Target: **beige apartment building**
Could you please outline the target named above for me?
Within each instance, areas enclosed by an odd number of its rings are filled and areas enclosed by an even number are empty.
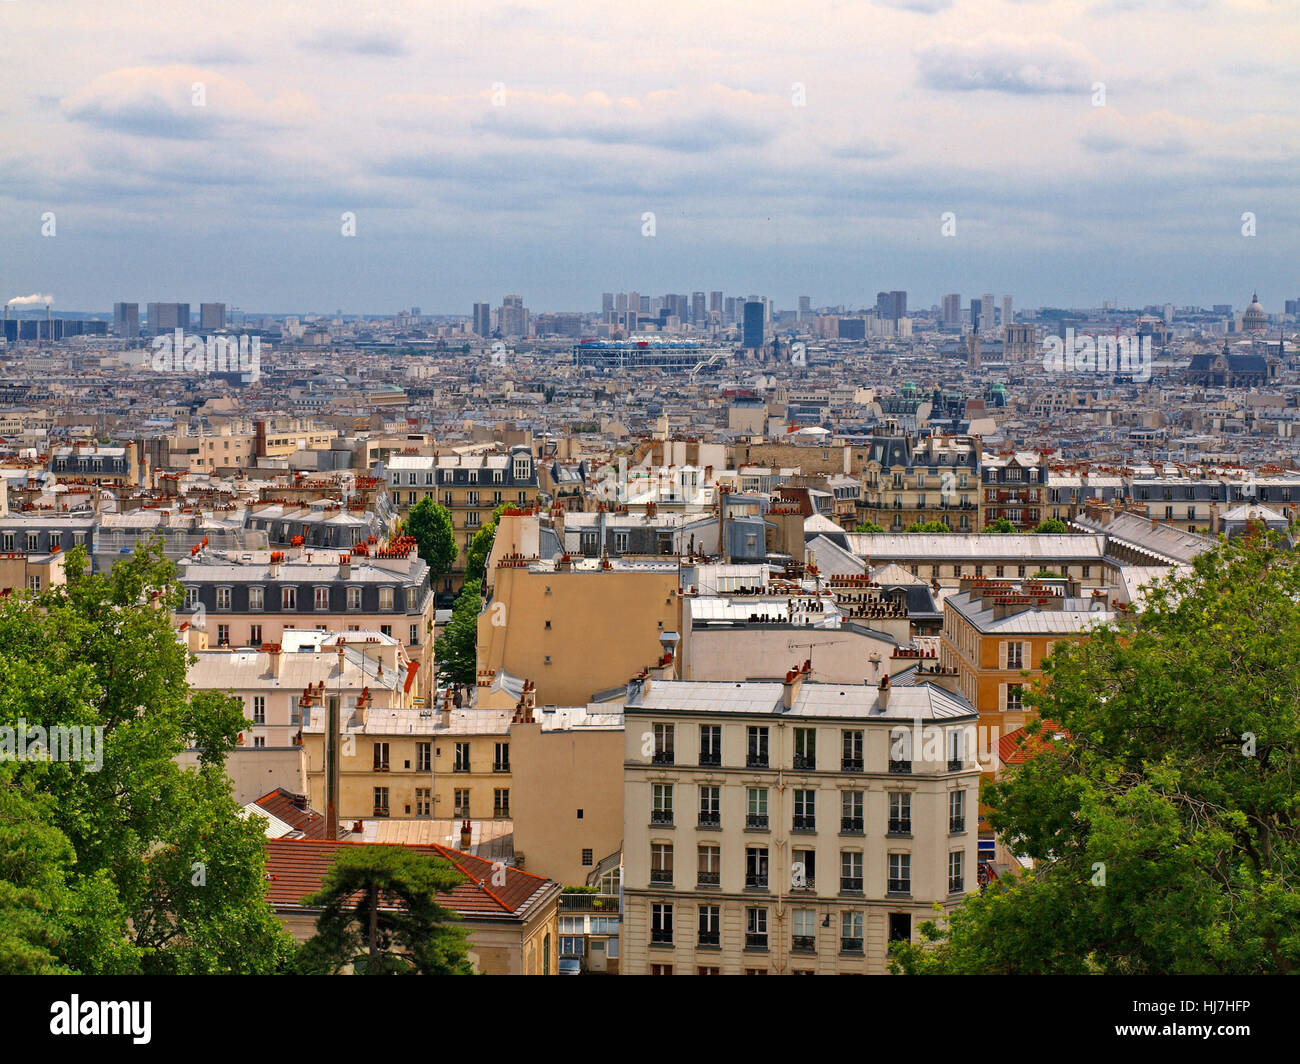
[[[984,526],[980,487],[980,443],[978,437],[927,436],[918,441],[887,426],[874,435],[859,469],[864,485],[859,507],[861,519],[874,523],[891,532],[901,532],[915,523],[943,522],[956,532],[974,532]]]
[[[657,660],[664,653],[665,637],[679,632],[678,565],[674,562],[623,562],[562,556],[558,561],[504,557],[493,571],[493,597],[479,617],[477,655],[481,683],[501,672],[533,680],[538,704],[585,705],[595,693],[623,685],[648,662]]]
[[[979,771],[969,743],[977,715],[968,701],[928,684],[907,687],[807,682],[803,667],[777,682],[681,682],[648,678],[631,685],[625,707],[624,913],[621,971],[630,974],[877,974],[886,972],[889,942],[914,939],[919,924],[955,907],[977,883],[975,815]]]

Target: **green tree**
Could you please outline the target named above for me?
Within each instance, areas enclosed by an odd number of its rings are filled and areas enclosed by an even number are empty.
[[[486,562],[492,548],[500,517],[508,505],[503,503],[495,507],[490,521],[476,532],[466,550],[465,580],[485,581],[486,573]]]
[[[546,403],[552,402],[558,390],[553,386],[546,386],[543,391],[544,398]]]
[[[431,583],[436,585],[439,579],[448,572],[458,555],[452,518],[449,511],[430,497],[426,496],[413,506],[408,513],[404,526],[404,531],[415,538],[419,556],[429,565]]]
[[[1060,579],[1062,574],[1059,572],[1045,568],[1041,568],[1032,574],[1032,579]]]
[[[1025,760],[985,790],[990,826],[1036,864],[1032,872],[1008,875],[955,910],[946,926],[925,925],[922,944],[896,946],[894,966],[904,972],[1257,974],[1300,971],[1300,823],[1296,816],[1300,745],[1300,703],[1296,698],[1295,663],[1300,657],[1300,567],[1294,554],[1263,542],[1229,542],[1195,560],[1191,572],[1150,589],[1137,616],[1098,629],[1082,644],[1060,644],[1044,664],[1045,686],[1029,700],[1056,727]]]
[[[931,533],[944,534],[951,533],[952,529],[942,521],[934,520],[924,523],[917,520],[905,530],[908,533]]]
[[[1043,521],[1033,529],[1035,534],[1064,534],[1069,532],[1068,526],[1062,521],[1055,518],[1051,518]]]
[[[985,525],[984,533],[1003,534],[1009,534],[1016,533],[1018,529],[1006,518],[998,518],[998,519]]]
[[[26,761],[16,764],[12,784],[30,794],[28,832],[54,856],[60,837],[68,842],[67,861],[51,856],[53,878],[46,882],[52,912],[67,930],[55,942],[54,957],[68,970],[86,973],[272,972],[284,966],[293,944],[266,903],[264,837],[257,822],[242,817],[224,770],[224,758],[245,723],[240,701],[211,692],[191,693],[186,680],[189,655],[175,635],[172,612],[182,602],[173,567],[156,540],[117,562],[109,574],[90,574],[84,549],[68,552],[65,584],[0,601],[0,724],[103,729],[98,764],[88,761]],[[185,750],[198,748],[201,760],[195,769],[181,769],[175,758]]]
[[[482,607],[481,583],[475,579],[466,582],[453,607],[452,615],[442,634],[435,641],[434,651],[440,676],[450,683],[462,686],[469,686],[475,684],[477,672],[477,632],[478,616]]]
[[[871,534],[878,534],[886,531],[883,527],[871,521],[867,521],[855,526],[854,533]]]
[[[350,965],[355,974],[471,974],[465,931],[447,924],[458,918],[437,900],[466,879],[451,863],[394,845],[343,846],[323,882],[321,889],[303,899],[303,904],[322,908],[315,935],[300,948],[297,967],[305,974],[337,974]]]

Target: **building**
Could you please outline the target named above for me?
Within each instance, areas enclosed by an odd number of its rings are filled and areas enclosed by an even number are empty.
[[[156,302],[147,304],[149,332],[155,336],[172,331],[177,328],[188,330],[190,323],[190,311],[188,303],[160,303]]]
[[[962,311],[960,294],[955,293],[944,295],[942,299],[942,321],[945,326],[960,326],[962,322]]]
[[[499,312],[499,326],[502,337],[520,338],[528,335],[529,316],[521,297],[517,295],[508,295],[503,298],[503,302]]]
[[[976,437],[931,435],[918,439],[900,432],[890,423],[875,430],[859,468],[864,484],[860,518],[892,531],[902,531],[916,522],[939,521],[958,531],[975,531],[979,526],[980,495],[979,488],[980,445]]]
[[[201,303],[200,308],[200,327],[203,332],[223,331],[226,327],[226,303]]]
[[[491,317],[492,318],[490,303],[473,303],[473,332],[481,338],[489,338],[492,333]]]
[[[1203,352],[1195,354],[1183,376],[1184,383],[1202,387],[1231,388],[1251,388],[1277,382],[1280,363],[1275,357],[1258,353],[1233,353],[1226,339],[1222,349],[1218,354]]]
[[[455,913],[469,940],[469,958],[476,973],[492,975],[557,975],[558,949],[557,909],[561,890],[558,884],[528,872],[441,845],[411,846],[412,851],[451,862],[465,879],[438,902]],[[304,906],[301,898],[319,890],[330,867],[344,847],[371,844],[345,841],[285,837],[266,841],[267,901],[295,940],[300,943],[312,938],[321,909]]]
[[[980,475],[983,495],[982,528],[1005,518],[1019,531],[1030,531],[1041,522],[1045,497],[1046,468],[1040,456],[1031,452],[1017,452],[1012,454],[983,457]]]
[[[131,341],[139,337],[139,308],[138,303],[128,303],[120,302],[114,304],[114,333],[118,336]]]
[[[880,320],[896,323],[907,316],[907,292],[896,290],[888,292],[878,292],[876,304],[877,315]]]
[[[744,303],[743,318],[743,347],[749,350],[756,351],[762,348],[764,341],[765,303],[750,300]]]
[[[977,715],[967,701],[931,685],[808,683],[806,665],[776,682],[680,682],[646,678],[629,685],[626,719],[622,972],[628,974],[880,974],[886,972],[889,942],[914,939],[917,925],[955,907],[976,882],[975,811],[979,770],[967,741]]]

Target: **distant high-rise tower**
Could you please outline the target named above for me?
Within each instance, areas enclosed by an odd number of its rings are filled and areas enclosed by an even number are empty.
[[[942,320],[945,325],[961,325],[962,311],[960,294],[945,294],[942,299]]]
[[[743,346],[748,349],[757,350],[762,348],[764,341],[764,302],[751,300],[744,303],[743,338]]]
[[[1002,297],[1002,318],[1001,323],[1003,326],[1012,324],[1014,320],[1012,295],[1006,295]]]
[[[703,291],[692,292],[691,303],[691,319],[694,324],[702,324],[706,319],[706,295]]]
[[[981,299],[977,298],[972,298],[970,308],[970,322],[972,331],[977,331],[982,327],[984,310]]]
[[[147,307],[149,330],[154,335],[172,331],[177,328],[188,329],[190,325],[189,303],[149,303]]]
[[[883,320],[888,320],[896,323],[907,315],[907,295],[905,291],[896,290],[888,292],[877,292],[877,316]]]
[[[139,332],[139,310],[138,303],[128,303],[120,302],[114,304],[114,330],[117,336],[131,340],[137,339]]]
[[[615,308],[614,296],[613,293],[602,293],[601,313],[604,320],[608,321]]]
[[[798,311],[797,320],[801,322],[805,321],[811,314],[811,298],[808,296],[800,296],[798,300]]]
[[[615,301],[615,307],[616,313],[622,314],[627,312],[628,308],[628,295],[625,293],[617,293]]]
[[[517,295],[505,295],[500,310],[500,328],[503,336],[518,337],[528,336],[528,313],[523,304],[522,297]]]
[[[717,312],[720,316],[723,311],[723,291],[714,291],[710,293],[710,306],[709,308],[711,312]]]
[[[492,317],[490,304],[485,302],[473,303],[473,330],[476,335],[483,338],[489,337],[492,331],[491,321]]]
[[[991,329],[995,326],[996,304],[994,295],[990,293],[986,293],[982,296],[981,303],[981,329]]]
[[[222,303],[201,303],[200,308],[200,329],[206,332],[223,330],[226,326],[226,305]]]

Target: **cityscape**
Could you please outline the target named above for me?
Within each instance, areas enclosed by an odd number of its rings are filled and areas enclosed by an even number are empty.
[[[723,48],[708,32],[633,63],[625,81],[570,86],[513,27],[503,39],[534,67],[495,78],[458,59],[419,84],[407,68],[429,51],[419,3],[343,30],[326,4],[273,61],[202,12],[209,39],[168,60],[109,31],[104,56],[0,107],[0,128],[78,127],[99,160],[96,183],[62,144],[0,170],[0,301],[0,672],[0,973],[81,975],[874,975],[906,988],[909,975],[1246,976],[1300,971],[1300,694],[1300,278],[1295,269],[1295,182],[1272,164],[1198,186],[1183,156],[1215,162],[1223,130],[1239,129],[1243,153],[1294,148],[1297,116],[1274,40],[1234,85],[1261,89],[1250,105],[1044,27],[1077,4],[990,2],[1003,28],[972,36],[970,0],[877,0],[880,41],[913,41],[917,102],[863,122],[871,138],[849,147],[839,105],[817,113],[817,60],[790,74],[801,47],[841,79],[857,61],[762,7],[739,39],[780,68],[764,91],[746,57],[695,92],[690,58]],[[998,125],[1015,115],[1021,141],[1070,129],[1114,173],[1056,203],[1038,236],[1001,232],[964,166],[1005,177],[1007,210],[1029,174]],[[1256,991],[1116,990],[1097,1027],[1111,1037],[1251,1037]],[[776,179],[776,163],[722,158],[788,147],[785,112],[761,117],[765,91],[808,121],[808,180],[839,188],[818,154],[852,161],[871,201],[830,221]],[[1283,3],[1085,4],[1109,28],[1144,36],[1184,18],[1188,55],[1199,55],[1227,10],[1258,36],[1295,30]],[[591,75],[616,69],[604,46],[625,22],[490,5],[481,16],[447,16],[448,49],[518,18]],[[531,168],[556,213],[531,198],[480,216],[483,241],[441,229],[424,247],[406,181],[424,181],[439,211],[524,182]],[[354,185],[335,154],[304,150],[291,183],[286,162],[342,103],[373,108],[406,155],[367,128],[330,146],[393,183]],[[150,1039],[148,1017],[49,990],[49,1033]],[[913,181],[947,96],[985,122],[976,146],[955,130],[950,171]],[[257,217],[246,259],[184,247],[188,211],[195,237]],[[1176,193],[1158,218],[1126,159],[1133,144]],[[208,181],[199,164],[238,144],[266,153]],[[283,199],[311,214],[309,236],[264,212]],[[1129,249],[1110,239],[1140,202],[1149,224]],[[461,127],[502,143],[479,157],[449,147]],[[1079,212],[1077,265],[1047,235]],[[70,3],[70,42],[102,26],[88,4]],[[892,195],[907,233],[863,229]],[[806,17],[827,27],[864,16],[818,5]],[[20,1],[0,18],[49,40]],[[327,57],[359,80],[341,89],[316,65]],[[1218,217],[1199,233],[1184,195]]]

